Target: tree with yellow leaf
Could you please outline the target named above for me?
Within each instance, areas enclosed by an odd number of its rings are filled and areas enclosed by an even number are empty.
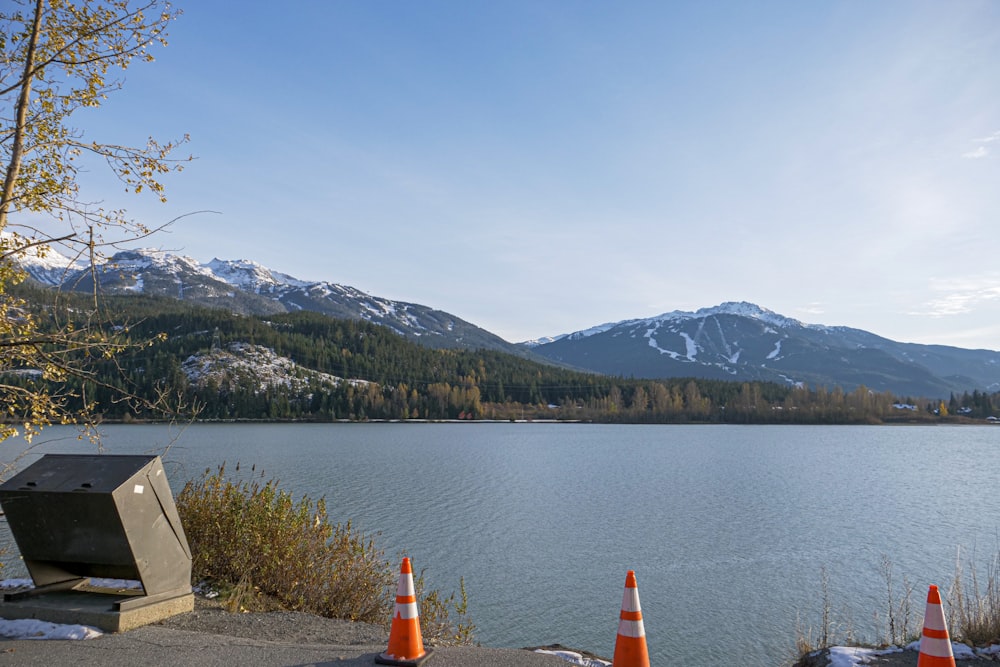
[[[132,193],[149,193],[165,201],[161,177],[180,168],[190,157],[174,158],[175,149],[188,138],[162,144],[152,139],[140,147],[94,140],[70,122],[77,110],[100,107],[110,94],[122,88],[124,71],[133,64],[152,61],[151,50],[166,45],[166,28],[180,13],[162,0],[6,0],[0,8],[0,159],[4,168],[0,205],[0,441],[21,434],[29,440],[44,425],[62,422],[94,426],[93,404],[81,389],[67,389],[66,378],[93,382],[95,376],[87,370],[98,360],[112,359],[130,346],[150,341],[130,341],[126,324],[109,323],[96,288],[86,312],[61,308],[59,301],[42,305],[24,298],[17,287],[26,277],[18,261],[29,255],[44,256],[56,247],[73,258],[86,257],[94,267],[103,246],[144,237],[156,231],[128,217],[123,208],[108,208],[86,199],[77,178],[80,171],[97,162],[104,164]]]

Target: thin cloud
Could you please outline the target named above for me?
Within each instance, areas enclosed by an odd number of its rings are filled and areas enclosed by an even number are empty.
[[[988,136],[974,140],[974,143],[979,144],[976,148],[962,154],[962,158],[973,159],[979,159],[984,158],[990,155],[990,150],[986,145],[1000,140],[1000,130]]]
[[[931,285],[931,290],[943,293],[938,297],[924,303],[916,310],[907,314],[937,318],[959,315],[972,312],[978,307],[987,302],[1000,299],[1000,277],[995,275],[941,281]]]
[[[825,309],[823,304],[819,302],[813,302],[797,308],[798,312],[807,314],[808,315],[820,315],[825,314]]]

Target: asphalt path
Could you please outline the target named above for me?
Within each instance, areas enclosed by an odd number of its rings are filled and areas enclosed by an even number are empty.
[[[295,667],[311,665],[372,666],[376,656],[387,649],[388,630],[381,626],[326,618],[300,612],[230,613],[217,604],[197,597],[194,611],[122,633],[110,633],[88,640],[24,639],[0,639],[0,665],[144,667],[213,666],[253,666]],[[515,648],[449,647],[428,647],[432,649],[426,667],[567,667],[570,663],[558,657]]]
[[[177,667],[181,665],[220,666],[303,667],[307,666],[370,667],[385,647],[368,645],[277,641],[228,636],[154,625],[135,629],[122,634],[108,634],[92,640],[0,640],[0,664],[46,667],[60,666],[129,667]],[[429,667],[565,667],[570,663],[555,656],[541,654],[526,650],[471,647],[439,647],[433,649],[425,665]]]

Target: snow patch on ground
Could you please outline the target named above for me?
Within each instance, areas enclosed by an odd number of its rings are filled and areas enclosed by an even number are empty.
[[[58,639],[63,640],[92,639],[102,636],[103,632],[91,626],[57,624],[35,619],[18,619],[12,620],[0,619],[0,637],[8,639]]]
[[[586,657],[577,652],[562,650],[534,649],[536,653],[551,655],[561,658],[571,664],[583,667],[610,667],[611,663],[599,659]]]
[[[71,624],[58,624],[35,619],[16,619],[12,620],[0,618],[0,637],[8,639],[42,639],[81,640],[92,639],[102,636],[103,632],[91,626]],[[141,583],[134,580],[92,578],[89,584],[95,587],[115,589],[117,590],[141,588]],[[0,590],[8,590],[33,588],[33,579],[23,578],[0,580]]]
[[[892,653],[902,652],[901,649],[895,647],[888,649],[883,649],[879,650],[854,647],[831,647],[829,650],[829,656],[830,660],[829,667],[860,667],[870,663],[875,657]]]
[[[853,647],[838,646],[828,649],[829,659],[829,667],[863,667],[870,664],[874,664],[875,659],[884,655],[902,652],[904,648],[894,647],[882,649],[873,649]],[[994,645],[984,648],[973,648],[961,643],[952,642],[952,649],[955,658],[968,660],[1000,654],[1000,645]],[[904,650],[919,652],[919,640],[906,646]]]
[[[995,655],[1000,652],[1000,646],[996,645],[992,645],[986,648],[974,648],[962,643],[952,642],[952,648],[953,654],[956,659],[975,659],[981,656],[990,655]],[[919,651],[920,645],[920,641],[918,640],[911,643],[906,646],[907,650]]]

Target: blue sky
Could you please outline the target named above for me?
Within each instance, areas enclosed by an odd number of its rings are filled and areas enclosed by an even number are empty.
[[[145,243],[198,259],[251,259],[295,277],[344,283],[374,294],[443,309],[513,341],[583,329],[601,323],[745,300],[807,322],[859,327],[896,340],[1000,349],[1000,75],[1000,3],[989,1],[710,2],[301,0],[283,2],[178,1],[183,12],[153,64],[130,67],[123,91],[77,122],[94,139],[133,143],[190,134],[195,163],[167,182],[168,204],[130,195],[93,174],[87,192],[153,225],[199,209],[219,212],[190,216]]]

